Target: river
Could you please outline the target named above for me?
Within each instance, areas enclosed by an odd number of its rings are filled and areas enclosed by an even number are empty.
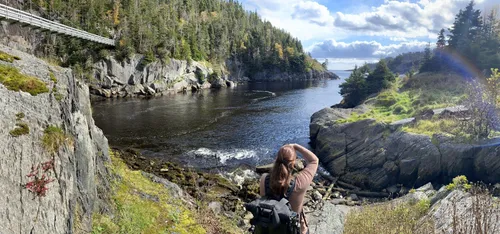
[[[341,101],[338,86],[351,72],[333,71],[343,79],[339,80],[290,82],[249,83],[232,89],[206,90],[195,93],[167,95],[149,99],[110,99],[93,103],[93,116],[97,124],[104,132],[112,146],[137,148],[144,154],[151,157],[166,157],[183,165],[210,170],[222,168],[232,168],[243,165],[253,166],[271,161],[279,147],[286,143],[298,143],[306,146],[309,141],[309,121],[313,113]]]

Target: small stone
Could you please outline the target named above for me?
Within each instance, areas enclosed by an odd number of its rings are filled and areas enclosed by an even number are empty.
[[[307,191],[310,191],[315,189],[311,186],[310,185],[307,189]]]
[[[160,169],[160,172],[167,172],[170,170],[167,168],[164,168]]]
[[[397,186],[395,185],[393,185],[387,188],[387,192],[391,193],[392,194],[397,193],[399,190]]]
[[[343,196],[339,193],[341,192],[335,192],[330,196],[333,198],[340,198]]]
[[[313,196],[314,200],[319,201],[320,199],[321,201],[323,197],[317,190],[313,192]]]
[[[208,206],[215,214],[220,214],[220,213],[222,210],[222,204],[219,202],[217,202],[213,201],[215,202],[210,202]]]
[[[359,199],[359,197],[355,194],[351,194],[350,197],[352,201],[358,201]]]

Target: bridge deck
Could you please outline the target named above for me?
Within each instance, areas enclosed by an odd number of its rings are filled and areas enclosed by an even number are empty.
[[[0,4],[0,19],[4,19],[20,23],[34,28],[39,28],[43,29],[57,33],[79,38],[111,46],[115,46],[114,40],[100,36],[81,30],[74,28],[52,21],[46,19],[14,8],[7,6],[3,4]]]

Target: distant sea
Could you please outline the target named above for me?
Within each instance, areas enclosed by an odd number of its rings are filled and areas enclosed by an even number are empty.
[[[351,71],[339,70],[330,70],[336,74],[343,80],[349,77],[351,73]]]

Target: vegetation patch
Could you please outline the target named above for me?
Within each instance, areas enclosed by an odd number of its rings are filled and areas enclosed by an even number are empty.
[[[446,189],[449,190],[459,189],[470,190],[472,186],[469,182],[466,176],[462,175],[454,178],[453,179],[451,184],[446,185]]]
[[[57,79],[53,72],[51,72],[50,71],[49,76],[52,82],[54,82],[54,84],[57,84],[58,80]]]
[[[0,81],[7,89],[15,91],[22,91],[27,92],[34,96],[43,93],[49,92],[49,90],[44,82],[35,77],[25,75],[20,73],[18,69],[10,66],[0,64]]]
[[[197,201],[199,209],[191,207],[179,197],[173,197],[170,189],[162,184],[153,182],[139,171],[134,171],[128,168],[127,164],[120,159],[118,153],[114,151],[110,153],[112,161],[110,168],[117,179],[112,182],[113,188],[113,206],[117,209],[113,217],[103,214],[96,213],[93,217],[93,234],[110,233],[178,233],[182,234],[213,233],[241,233],[230,227],[231,223],[227,218],[215,216],[212,211],[207,208],[206,204]]]
[[[20,112],[16,114],[16,119],[17,121],[22,120],[25,116],[26,115],[22,112]]]
[[[365,119],[374,119],[380,122],[390,123],[407,118],[411,118],[425,111],[445,107],[454,106],[461,103],[466,98],[465,91],[466,87],[462,78],[458,75],[425,73],[416,75],[410,79],[397,79],[395,83],[388,89],[384,90],[375,97],[367,100],[366,103],[372,103],[371,110],[363,114],[353,113],[349,118],[338,120],[337,123],[347,123],[354,122]],[[428,126],[429,122],[425,122],[412,128],[405,128],[412,132],[431,135],[439,130],[426,132]],[[449,121],[438,121],[433,125],[441,125],[445,127],[453,124]]]
[[[29,134],[30,128],[29,130],[29,126],[25,123],[17,123],[15,129],[9,132],[11,136],[16,137],[23,135],[25,135]]]
[[[2,51],[0,51],[0,60],[5,61],[11,63],[15,61],[15,60],[19,60],[21,59],[17,56],[14,56],[6,53]]]
[[[344,233],[349,234],[360,234],[377,233],[398,234],[431,233],[434,227],[430,220],[423,222],[418,221],[426,214],[430,207],[430,203],[429,200],[422,200],[418,202],[412,202],[400,204],[394,204],[390,203],[386,204],[366,206],[360,210],[350,212],[347,217],[345,226]]]
[[[72,145],[73,143],[73,139],[68,135],[60,128],[56,126],[50,126],[45,129],[42,141],[44,147],[49,153],[54,154],[59,151],[60,147],[66,144],[67,145]]]

